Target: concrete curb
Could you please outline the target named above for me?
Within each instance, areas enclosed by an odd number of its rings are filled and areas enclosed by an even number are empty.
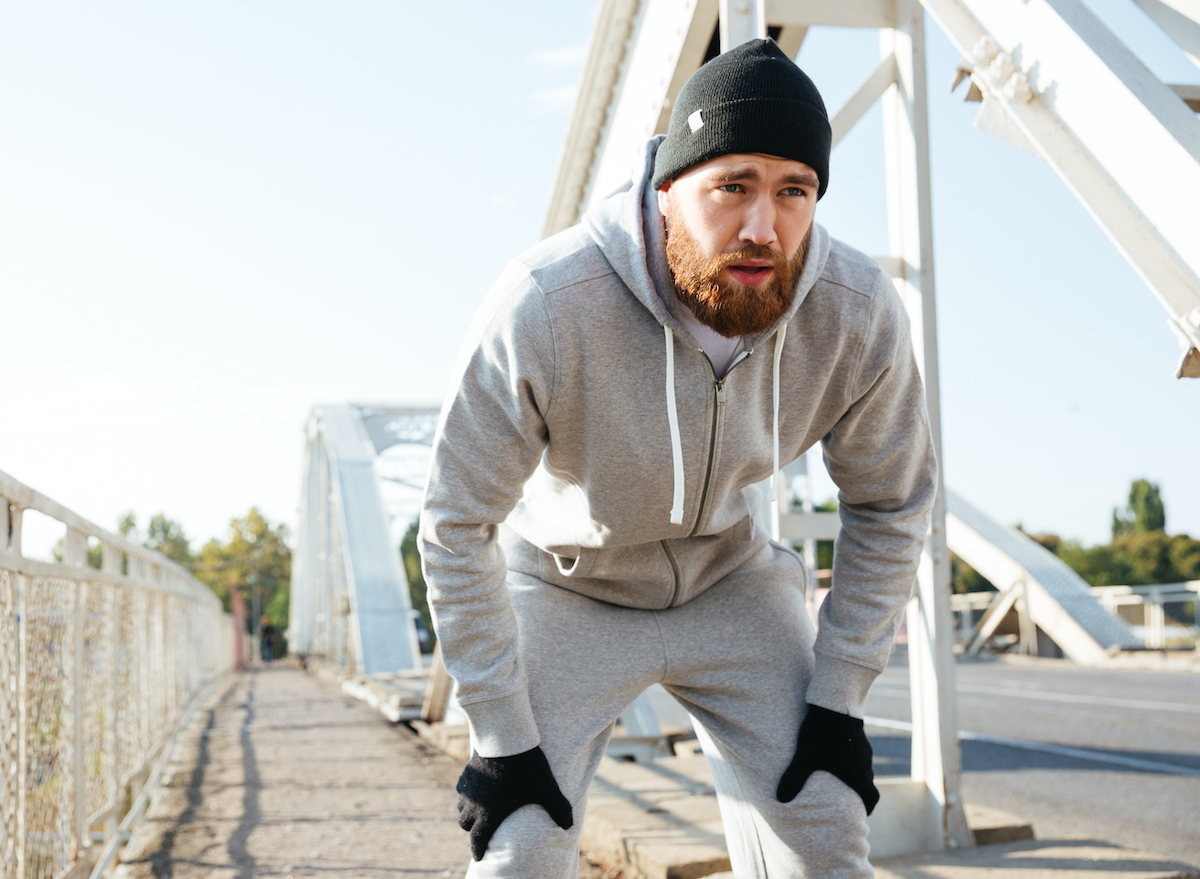
[[[983,846],[968,850],[909,856],[884,860],[876,864],[876,879],[1017,879],[1154,879],[1200,879],[1200,869],[1142,852],[1132,851],[1095,840],[1030,840],[999,845]]]
[[[642,879],[695,879],[731,869],[717,803],[703,756],[674,757],[642,764],[603,759],[589,793],[589,802],[581,837],[581,849],[589,859],[627,870]]]
[[[663,759],[647,763],[629,763],[603,758],[589,794],[589,803],[581,838],[581,848],[588,859],[628,871],[640,879],[699,879],[705,877],[732,876],[718,805],[705,758],[699,755]],[[1031,824],[1001,810],[966,805],[968,821],[981,845],[1034,838]]]

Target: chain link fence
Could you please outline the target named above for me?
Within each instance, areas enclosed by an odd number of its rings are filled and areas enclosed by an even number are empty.
[[[234,627],[215,595],[184,569],[160,555],[102,530],[0,471],[0,761],[4,769],[0,798],[0,879],[67,879],[89,875],[101,850],[113,837],[188,703],[232,663]],[[22,514],[31,509],[57,520],[66,529],[62,563],[27,559],[21,550]],[[100,569],[88,566],[86,550],[90,538],[102,547]]]

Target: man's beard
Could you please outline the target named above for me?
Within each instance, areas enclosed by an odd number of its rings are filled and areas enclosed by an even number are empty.
[[[757,334],[767,329],[788,310],[793,300],[795,283],[801,271],[811,231],[811,226],[794,256],[789,260],[765,245],[749,245],[735,252],[720,254],[710,259],[703,252],[673,204],[669,208],[669,226],[666,243],[667,261],[675,282],[677,296],[692,312],[699,321],[728,339]],[[726,267],[753,259],[771,261],[773,271],[770,280],[757,286],[719,280],[720,274]]]

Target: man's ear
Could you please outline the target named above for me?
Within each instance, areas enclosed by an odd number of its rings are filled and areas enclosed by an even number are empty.
[[[662,188],[657,191],[657,198],[660,214],[665,217],[669,216],[670,198],[670,189],[671,185],[669,181]]]

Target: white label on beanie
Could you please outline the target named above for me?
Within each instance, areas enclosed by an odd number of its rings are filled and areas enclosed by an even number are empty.
[[[688,123],[693,134],[700,129],[705,124],[701,116],[702,111],[698,109],[688,117]]]

